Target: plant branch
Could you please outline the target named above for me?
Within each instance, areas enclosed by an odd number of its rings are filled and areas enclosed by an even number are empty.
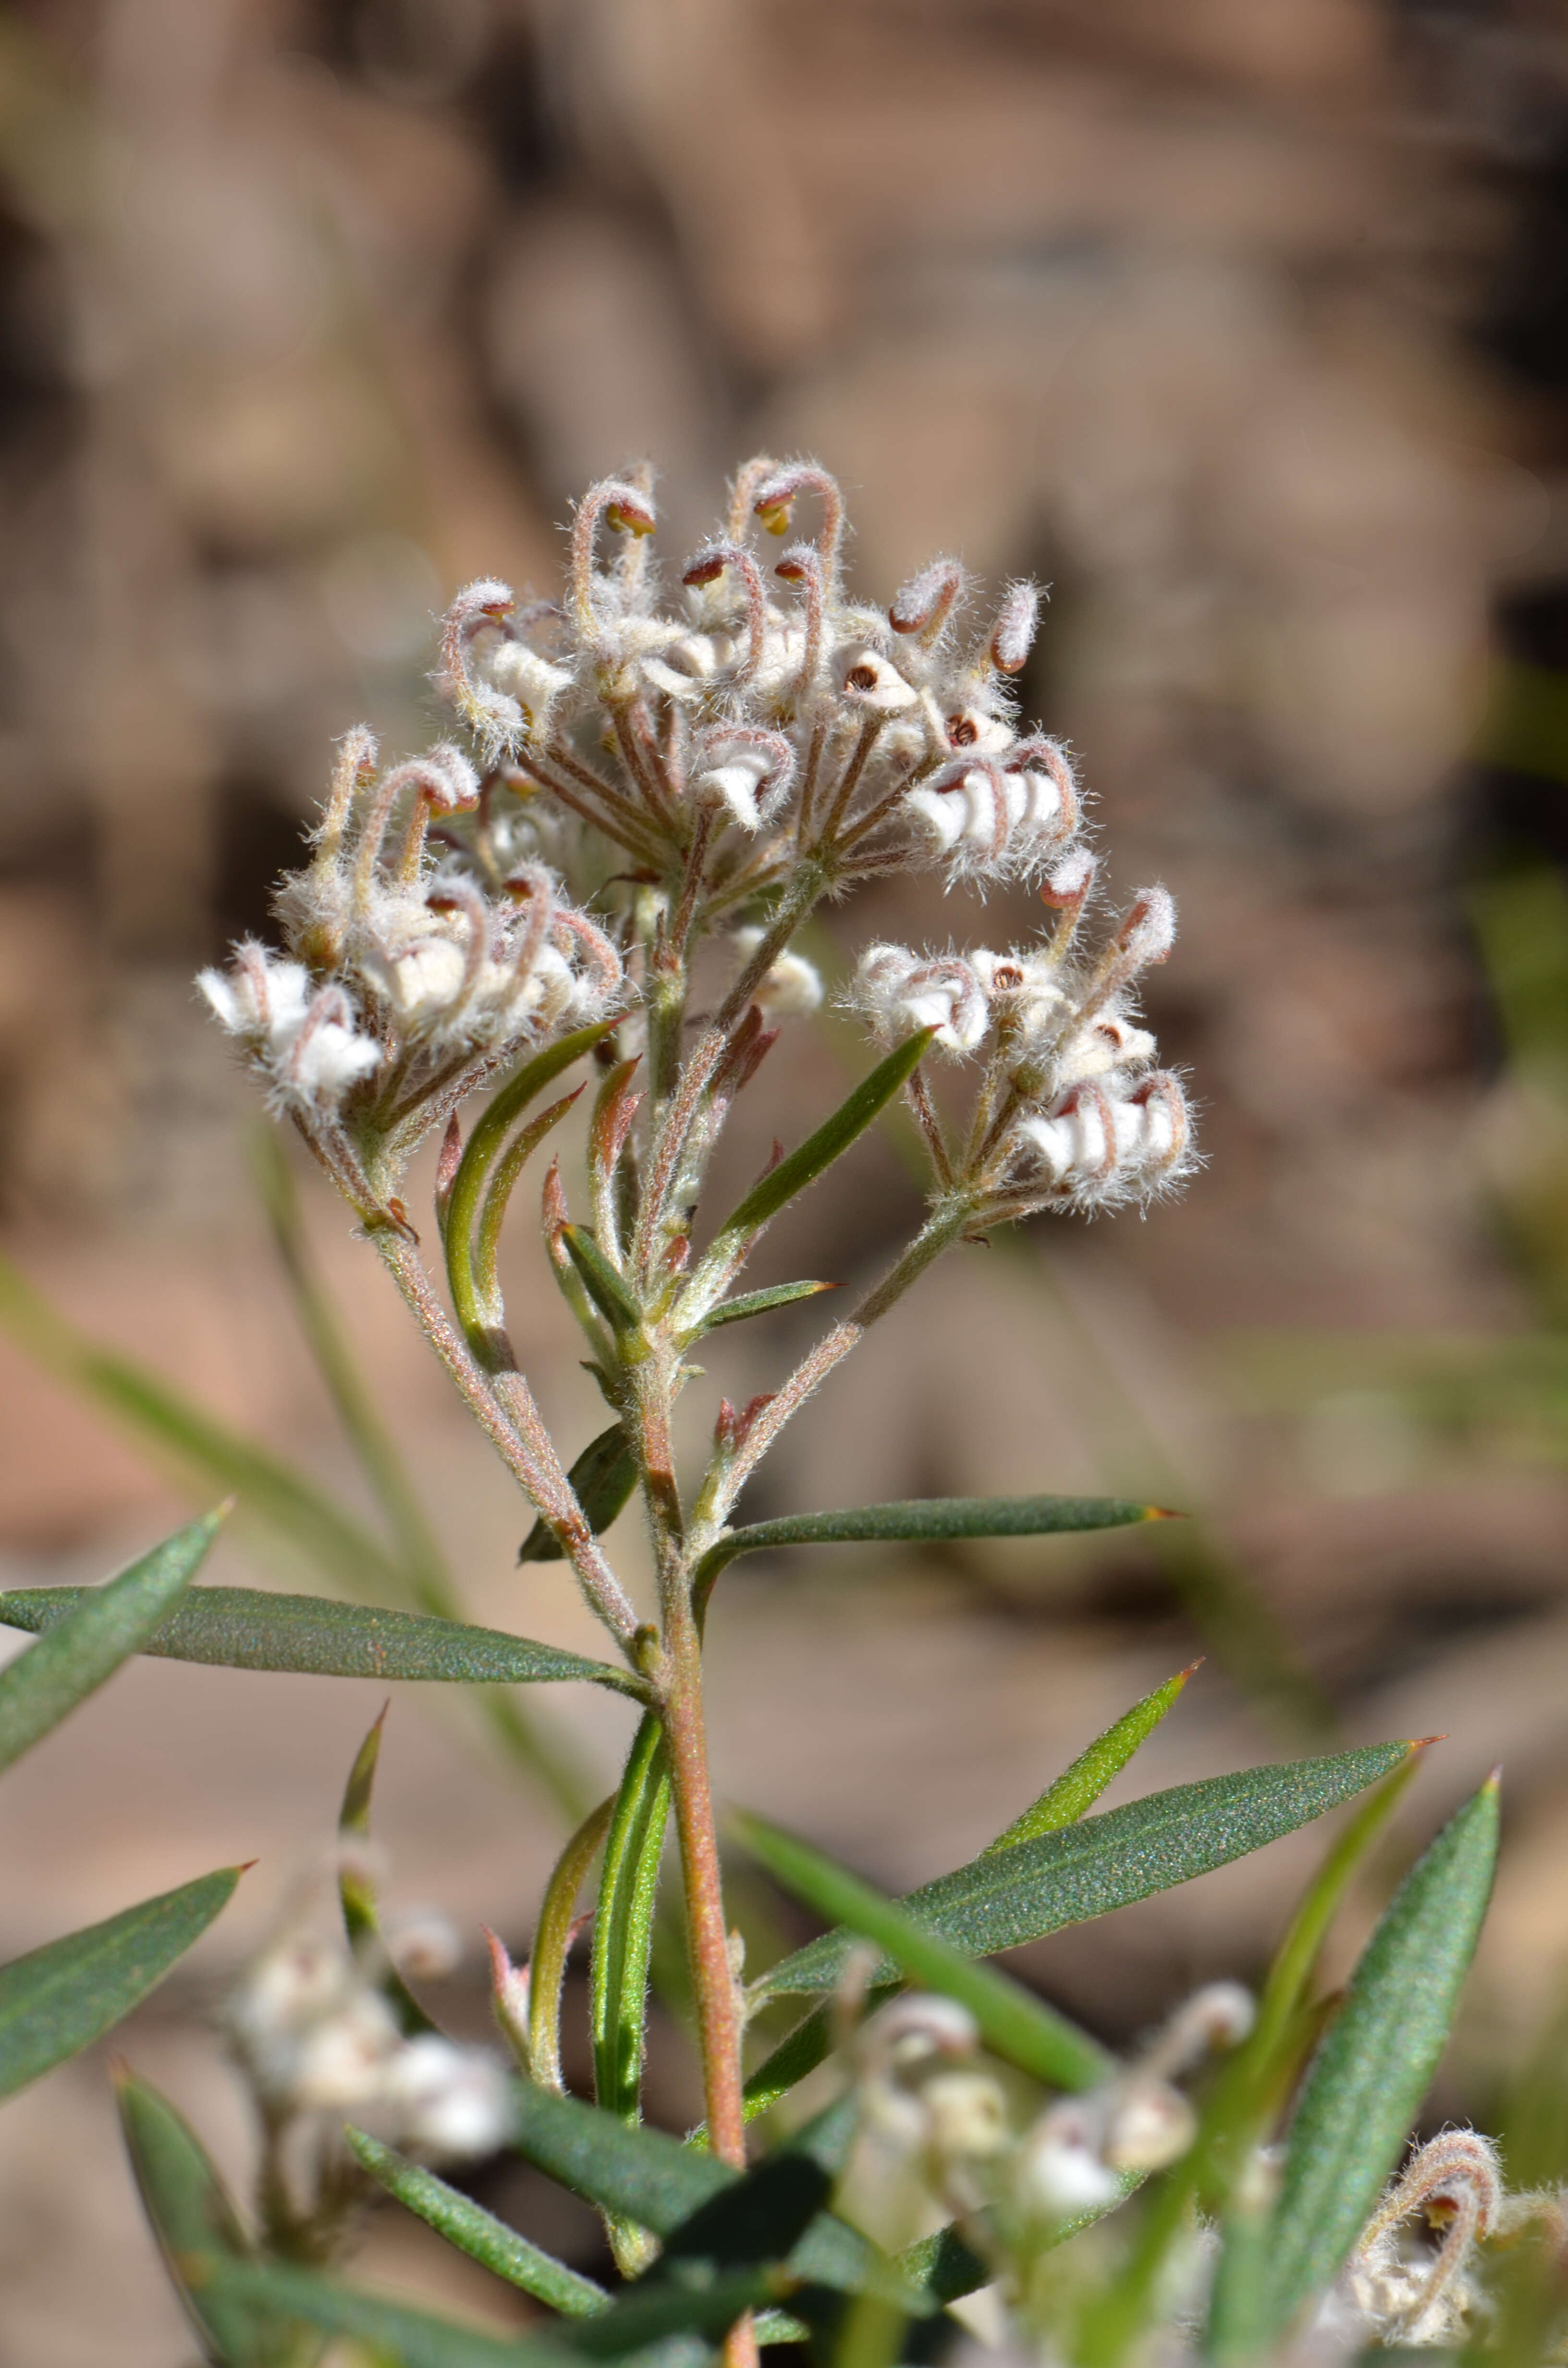
[[[374,1232],[376,1245],[410,1308],[470,1408],[572,1564],[589,1605],[631,1657],[638,1624],[636,1615],[597,1543],[540,1418],[524,1377],[515,1370],[487,1376],[467,1349],[438,1303],[415,1244],[388,1226]]]

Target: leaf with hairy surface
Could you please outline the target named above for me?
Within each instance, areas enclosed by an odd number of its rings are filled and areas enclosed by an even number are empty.
[[[1187,1881],[1239,1858],[1315,1819],[1390,1771],[1406,1754],[1408,1743],[1397,1742],[1307,1760],[1256,1769],[1171,1789],[978,1859],[905,1896],[901,1907],[943,1939],[973,1956],[1020,1945]],[[853,1944],[850,1934],[829,1933],[773,1967],[754,1987],[757,1997],[811,1994],[834,1988]],[[895,1969],[885,1963],[874,1978],[886,1980]]]
[[[286,2368],[293,2342],[289,2324],[267,2308],[228,2298],[211,2284],[208,2272],[214,2260],[249,2260],[254,2249],[220,2177],[190,2127],[158,2091],[134,2075],[122,2069],[116,2076],[117,2099],[124,2138],[142,2201],[176,2293],[209,2355],[226,2368]]]
[[[391,2194],[460,2250],[513,2285],[558,2312],[574,2317],[604,2311],[611,2299],[601,2286],[549,2255],[436,2175],[364,2133],[351,2127],[346,2133],[347,2144],[363,2169]]]
[[[1491,1894],[1499,1828],[1499,1784],[1494,1776],[1456,1814],[1405,1877],[1358,1962],[1343,2005],[1318,2049],[1291,2123],[1278,2198],[1267,2236],[1267,2333],[1281,2328],[1299,2306],[1334,2279],[1393,2168],[1441,2057]]]
[[[824,1916],[879,1945],[903,1975],[956,2001],[971,2014],[983,2042],[994,2053],[1045,2083],[1074,2090],[1090,2088],[1113,2075],[1117,2062],[1106,2050],[1008,1976],[952,1947],[901,1907],[793,1836],[751,1815],[735,1820],[747,1847],[785,1886]]]
[[[0,1770],[9,1766],[133,1655],[140,1651],[175,1609],[208,1554],[223,1515],[216,1512],[181,1530],[114,1579],[98,1588],[81,1590],[74,1607],[0,1675]]]
[[[195,1589],[141,1648],[152,1656],[252,1670],[463,1684],[550,1682],[584,1679],[640,1697],[642,1684],[631,1672],[503,1632],[418,1614],[321,1598],[232,1588]],[[0,1622],[38,1634],[71,1611],[87,1591],[67,1587],[0,1592]]]
[[[243,1869],[231,1867],[208,1875],[37,1949],[0,1968],[0,2096],[11,2094],[104,2034],[153,1988],[210,1924],[232,1895]]]

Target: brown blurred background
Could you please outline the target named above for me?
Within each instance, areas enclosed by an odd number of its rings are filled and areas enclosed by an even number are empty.
[[[725,1792],[790,1817],[886,1882],[914,1882],[972,1850],[1130,1698],[1201,1650],[1210,1662],[1139,1767],[1144,1788],[1344,1736],[1449,1731],[1411,1807],[1413,1839],[1500,1756],[1509,1763],[1509,1860],[1443,2107],[1478,2111],[1567,1964],[1568,896],[1568,19],[1540,0],[40,0],[0,17],[0,1185],[10,1255],[66,1313],[352,1497],[357,1485],[301,1344],[244,1157],[250,1099],[192,1001],[190,973],[264,910],[323,780],[329,737],[364,715],[395,751],[429,736],[432,611],[479,572],[550,587],[567,501],[586,479],[646,450],[660,461],[665,556],[689,549],[747,450],[815,451],[847,484],[859,588],[881,598],[933,548],[1053,586],[1029,703],[1082,751],[1122,892],[1157,871],[1177,893],[1185,934],[1152,999],[1164,1050],[1190,1068],[1211,1164],[1180,1206],[963,1255],[930,1281],[799,1427],[754,1510],[945,1488],[1126,1486],[1199,1517],[1162,1542],[795,1565],[733,1579],[714,1627],[716,1753]],[[121,2039],[244,2175],[244,2120],[209,2024],[216,1991],[325,1839],[372,1690],[147,1666],[131,1668],[6,1782],[0,1955],[222,1861],[262,1854],[238,1907]],[[160,2368],[188,2354],[130,2195],[96,2056],[0,2114],[0,2361],[6,2368]],[[480,1615],[565,1641],[586,1632],[561,1577],[512,1571],[519,1512],[342,1216],[304,1180],[310,1234]],[[397,1890],[525,1944],[560,1812],[490,1759],[471,1720],[407,1692],[394,1709],[378,1816]],[[128,1436],[0,1342],[0,1542],[6,1584],[99,1574],[171,1525],[185,1500]],[[1136,2030],[1192,1977],[1257,1968],[1312,1839],[1031,1953],[1028,1970],[1113,2038]],[[901,1235],[915,1190],[892,1134],[778,1233],[778,1270],[855,1277]],[[570,1452],[597,1425],[563,1320],[528,1243],[516,1252],[517,1331]],[[735,1162],[824,1107],[859,1053],[835,1025],[779,1046]],[[861,932],[1003,939],[1028,907],[1002,896],[981,919],[894,885],[822,931],[830,965]],[[495,2313],[478,2279],[385,2216],[369,2226],[366,2270]],[[591,1782],[609,1779],[624,1720],[562,1693],[537,1714]],[[712,1360],[713,1383],[761,1388],[791,1346],[789,1318]],[[223,1549],[227,1577],[286,1574],[254,1525]],[[477,2032],[483,2001],[473,1950],[442,2010]],[[660,2095],[678,2118],[690,2089],[673,2032]],[[496,2170],[479,2192],[526,2215],[538,2194]]]

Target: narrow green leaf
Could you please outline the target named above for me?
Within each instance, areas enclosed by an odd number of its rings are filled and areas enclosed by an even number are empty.
[[[641,1682],[631,1672],[503,1632],[379,1607],[343,1603],[329,1599],[233,1588],[202,1588],[192,1591],[173,1616],[156,1629],[142,1649],[156,1656],[238,1668],[417,1681],[469,1683],[549,1682],[583,1678],[641,1697]],[[0,1592],[0,1622],[36,1633],[46,1630],[77,1603],[86,1590],[66,1587]]]
[[[378,2368],[561,2368],[578,2360],[554,2335],[517,2340],[483,2332],[329,2280],[309,2271],[270,2263],[214,2260],[207,2269],[201,2293],[218,2305],[252,2306],[285,2313],[327,2333],[348,2336],[373,2349]]]
[[[224,2368],[282,2368],[290,2343],[289,2327],[269,2311],[225,2296],[210,2285],[209,2271],[214,2258],[244,2260],[252,2257],[252,2246],[221,2179],[190,2127],[160,2093],[135,2076],[122,2071],[116,2076],[117,2099],[124,2138],[144,2209],[176,2293],[209,2358]]]
[[[744,2107],[748,2121],[766,2113],[832,2054],[836,2040],[831,2003],[816,2007],[779,2042],[744,2082]],[[866,1998],[869,2012],[893,1995],[901,1985],[895,1982],[872,1986]]]
[[[603,2288],[535,2246],[440,2179],[379,2141],[352,2127],[346,2132],[348,2145],[364,2169],[397,2200],[462,2252],[535,2299],[571,2317],[605,2311],[610,2299]]]
[[[710,2155],[687,2147],[664,2132],[627,2123],[600,2109],[530,2084],[520,2084],[515,2092],[517,2112],[512,2142],[528,2161],[591,2203],[664,2238],[710,2198],[735,2180],[737,2174]]]
[[[559,1099],[516,1135],[495,1167],[485,1193],[476,1232],[474,1272],[479,1304],[487,1319],[498,1326],[504,1322],[504,1308],[497,1270],[501,1236],[511,1195],[524,1167],[553,1129],[572,1109],[584,1089],[581,1086]]]
[[[532,2078],[558,2089],[564,2089],[560,2051],[561,2008],[566,1964],[572,1943],[577,1896],[609,1824],[615,1803],[612,1795],[594,1808],[569,1838],[558,1858],[543,1894],[529,1964],[528,2007],[528,2052]]]
[[[731,1531],[703,1555],[694,1573],[694,1588],[703,1599],[720,1572],[738,1555],[799,1545],[854,1543],[945,1542],[971,1539],[1078,1532],[1174,1518],[1162,1508],[1120,1498],[1036,1496],[1013,1497],[941,1498],[905,1500],[834,1511],[783,1517]]]
[[[231,1896],[242,1870],[224,1868],[38,1949],[0,1968],[0,2096],[11,2094],[104,2034],[146,1995],[204,1931]]]
[[[437,2030],[403,1982],[381,1939],[377,1898],[368,1850],[370,1835],[371,1800],[388,1703],[374,1721],[353,1763],[339,1815],[338,1892],[349,1947],[366,1964],[377,1987],[392,2007],[405,2035],[414,2036]]]
[[[726,1325],[736,1323],[836,1288],[834,1283],[817,1281],[802,1281],[762,1289],[724,1301],[710,1311],[692,1338],[699,1338]]]
[[[597,1536],[608,1529],[624,1508],[638,1485],[637,1468],[623,1425],[619,1420],[593,1440],[574,1463],[568,1476],[591,1529]],[[519,1564],[563,1560],[563,1548],[542,1521],[537,1521],[517,1555]]]
[[[579,2319],[563,2338],[574,2351],[588,2358],[622,2358],[686,2334],[699,2337],[717,2344],[743,2315],[793,2293],[795,2281],[780,2269],[752,2268],[707,2280],[644,2279],[632,2285],[609,2311],[590,2319]]]
[[[898,2258],[901,2268],[937,2302],[944,2305],[967,2295],[994,2282],[995,2269],[974,2251],[950,2224],[905,2249]]]
[[[895,1049],[846,1098],[835,1111],[792,1152],[786,1156],[748,1192],[720,1228],[720,1239],[742,1239],[756,1232],[847,1150],[901,1089],[929,1048],[937,1031],[933,1029],[921,1031]]]
[[[1171,1706],[1199,1664],[1196,1662],[1140,1702],[1084,1752],[1011,1827],[982,1853],[983,1858],[1012,1847],[1015,1843],[1078,1821]],[[835,2044],[831,2009],[824,2006],[813,2010],[778,2043],[745,2082],[744,2109],[748,2121],[768,2111],[824,2061]],[[874,1986],[868,1997],[869,2011],[895,1993],[897,1983]]]
[[[1418,1764],[1418,1749],[1412,1746],[1403,1761],[1363,1799],[1308,1887],[1270,1966],[1252,2031],[1230,2058],[1210,2089],[1192,2147],[1158,2181],[1120,2276],[1089,2305],[1076,2338],[1081,2368],[1109,2368],[1122,2361],[1158,2305],[1167,2262],[1189,2232],[1194,2205],[1227,2222],[1225,2261],[1213,2290],[1221,2317],[1229,2305],[1220,2292],[1238,2271],[1247,2237],[1232,2251],[1230,2235],[1243,2216],[1229,2209],[1237,2175],[1270,2126],[1321,2032],[1321,2018],[1302,2010],[1302,1998],[1320,1948],[1349,1882],[1403,1795]]]
[[[786,2260],[831,2199],[834,2175],[808,2152],[791,2146],[774,2154],[702,2205],[666,2238],[659,2271],[695,2260],[726,2268]]]
[[[209,1551],[223,1516],[216,1512],[176,1533],[113,1580],[98,1588],[82,1590],[74,1609],[0,1674],[0,1770],[10,1765],[144,1645],[179,1600]]]
[[[602,2110],[525,2082],[514,2090],[517,2113],[511,2142],[525,2157],[618,2222],[642,2228],[665,2240],[712,2198],[737,2183],[741,2175],[705,2152],[645,2125],[626,2123]],[[926,2306],[921,2294],[858,2232],[828,2213],[819,2214],[791,2254],[790,2267],[796,2276],[846,2292],[879,2291],[916,2314]]]
[[[991,2051],[1045,2083],[1074,2090],[1092,2087],[1110,2076],[1117,2066],[1108,2053],[1007,1975],[964,1955],[860,1880],[794,1837],[752,1815],[735,1820],[747,1846],[778,1880],[824,1917],[879,1944],[905,1976],[956,2000],[969,2010]]]
[[[619,1021],[608,1019],[563,1037],[527,1062],[499,1088],[475,1124],[462,1154],[447,1204],[445,1247],[449,1287],[460,1323],[479,1354],[484,1352],[484,1315],[473,1267],[475,1228],[489,1176],[514,1121],[532,1099],[578,1058],[592,1051]]]
[[[1087,1748],[981,1855],[988,1857],[1046,1832],[1057,1830],[1080,1820],[1174,1705],[1201,1662],[1197,1660],[1137,1702]]]
[[[1335,2275],[1393,2168],[1442,2055],[1490,1896],[1497,1846],[1500,1788],[1494,1776],[1453,1816],[1403,1882],[1357,1966],[1345,2004],[1314,2057],[1290,2130],[1279,2196],[1269,2236],[1271,2322],[1276,2329]]]
[[[590,1984],[590,2011],[597,2098],[601,2107],[628,2123],[640,2120],[648,1982],[658,1875],[670,1800],[667,1758],[659,1720],[648,1713],[636,1732],[608,1828],[595,1927]]]
[[[1024,1943],[1192,1879],[1306,1825],[1390,1771],[1410,1747],[1400,1742],[1215,1778],[1162,1792],[974,1861],[909,1895],[901,1905],[922,1924],[968,1954],[983,1956]],[[820,1993],[835,1987],[853,1941],[848,1934],[832,1933],[795,1952],[762,1977],[755,1993],[765,1996]],[[887,1963],[874,1977],[886,1980],[895,1968]]]
[[[97,1407],[124,1425],[205,1492],[214,1488],[238,1497],[246,1509],[265,1520],[317,1565],[354,1592],[397,1590],[403,1576],[394,1555],[360,1523],[281,1459],[213,1420],[165,1381],[131,1360],[84,1338],[37,1292],[12,1263],[0,1257],[0,1322],[26,1351]]]
[[[616,1334],[637,1330],[642,1319],[621,1278],[591,1233],[582,1226],[567,1224],[561,1226],[560,1236],[587,1292]]]

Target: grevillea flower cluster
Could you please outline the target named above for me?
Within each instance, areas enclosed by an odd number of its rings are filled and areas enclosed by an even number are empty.
[[[596,484],[577,507],[563,598],[523,601],[504,583],[483,579],[460,593],[442,626],[437,689],[469,737],[381,769],[368,732],[346,738],[311,861],[278,894],[282,956],[248,942],[200,983],[217,1015],[364,1214],[384,1213],[413,1144],[521,1053],[620,1009],[624,1052],[649,1044],[655,1098],[668,1088],[685,1048],[670,1032],[671,985],[704,936],[727,941],[734,973],[724,1024],[755,1008],[769,1022],[813,1008],[822,985],[790,940],[816,902],[887,871],[928,868],[954,886],[1033,882],[1050,916],[1037,942],[997,951],[866,948],[845,997],[884,1047],[927,1028],[937,1048],[983,1064],[969,1123],[953,1142],[922,1083],[910,1086],[943,1192],[962,1186],[978,1225],[1051,1207],[1093,1208],[1164,1190],[1191,1165],[1186,1096],[1134,1016],[1139,975],[1171,951],[1175,908],[1163,887],[1146,888],[1107,933],[1092,926],[1098,863],[1085,841],[1083,798],[1068,752],[1017,715],[1017,683],[1037,632],[1039,592],[1017,583],[986,606],[957,559],[936,558],[880,609],[849,596],[843,580],[844,508],[836,484],[819,468],[756,460],[738,474],[724,528],[668,577],[651,558],[657,513],[645,474]],[[767,564],[756,536],[787,538],[802,500],[815,504],[818,529]]]

